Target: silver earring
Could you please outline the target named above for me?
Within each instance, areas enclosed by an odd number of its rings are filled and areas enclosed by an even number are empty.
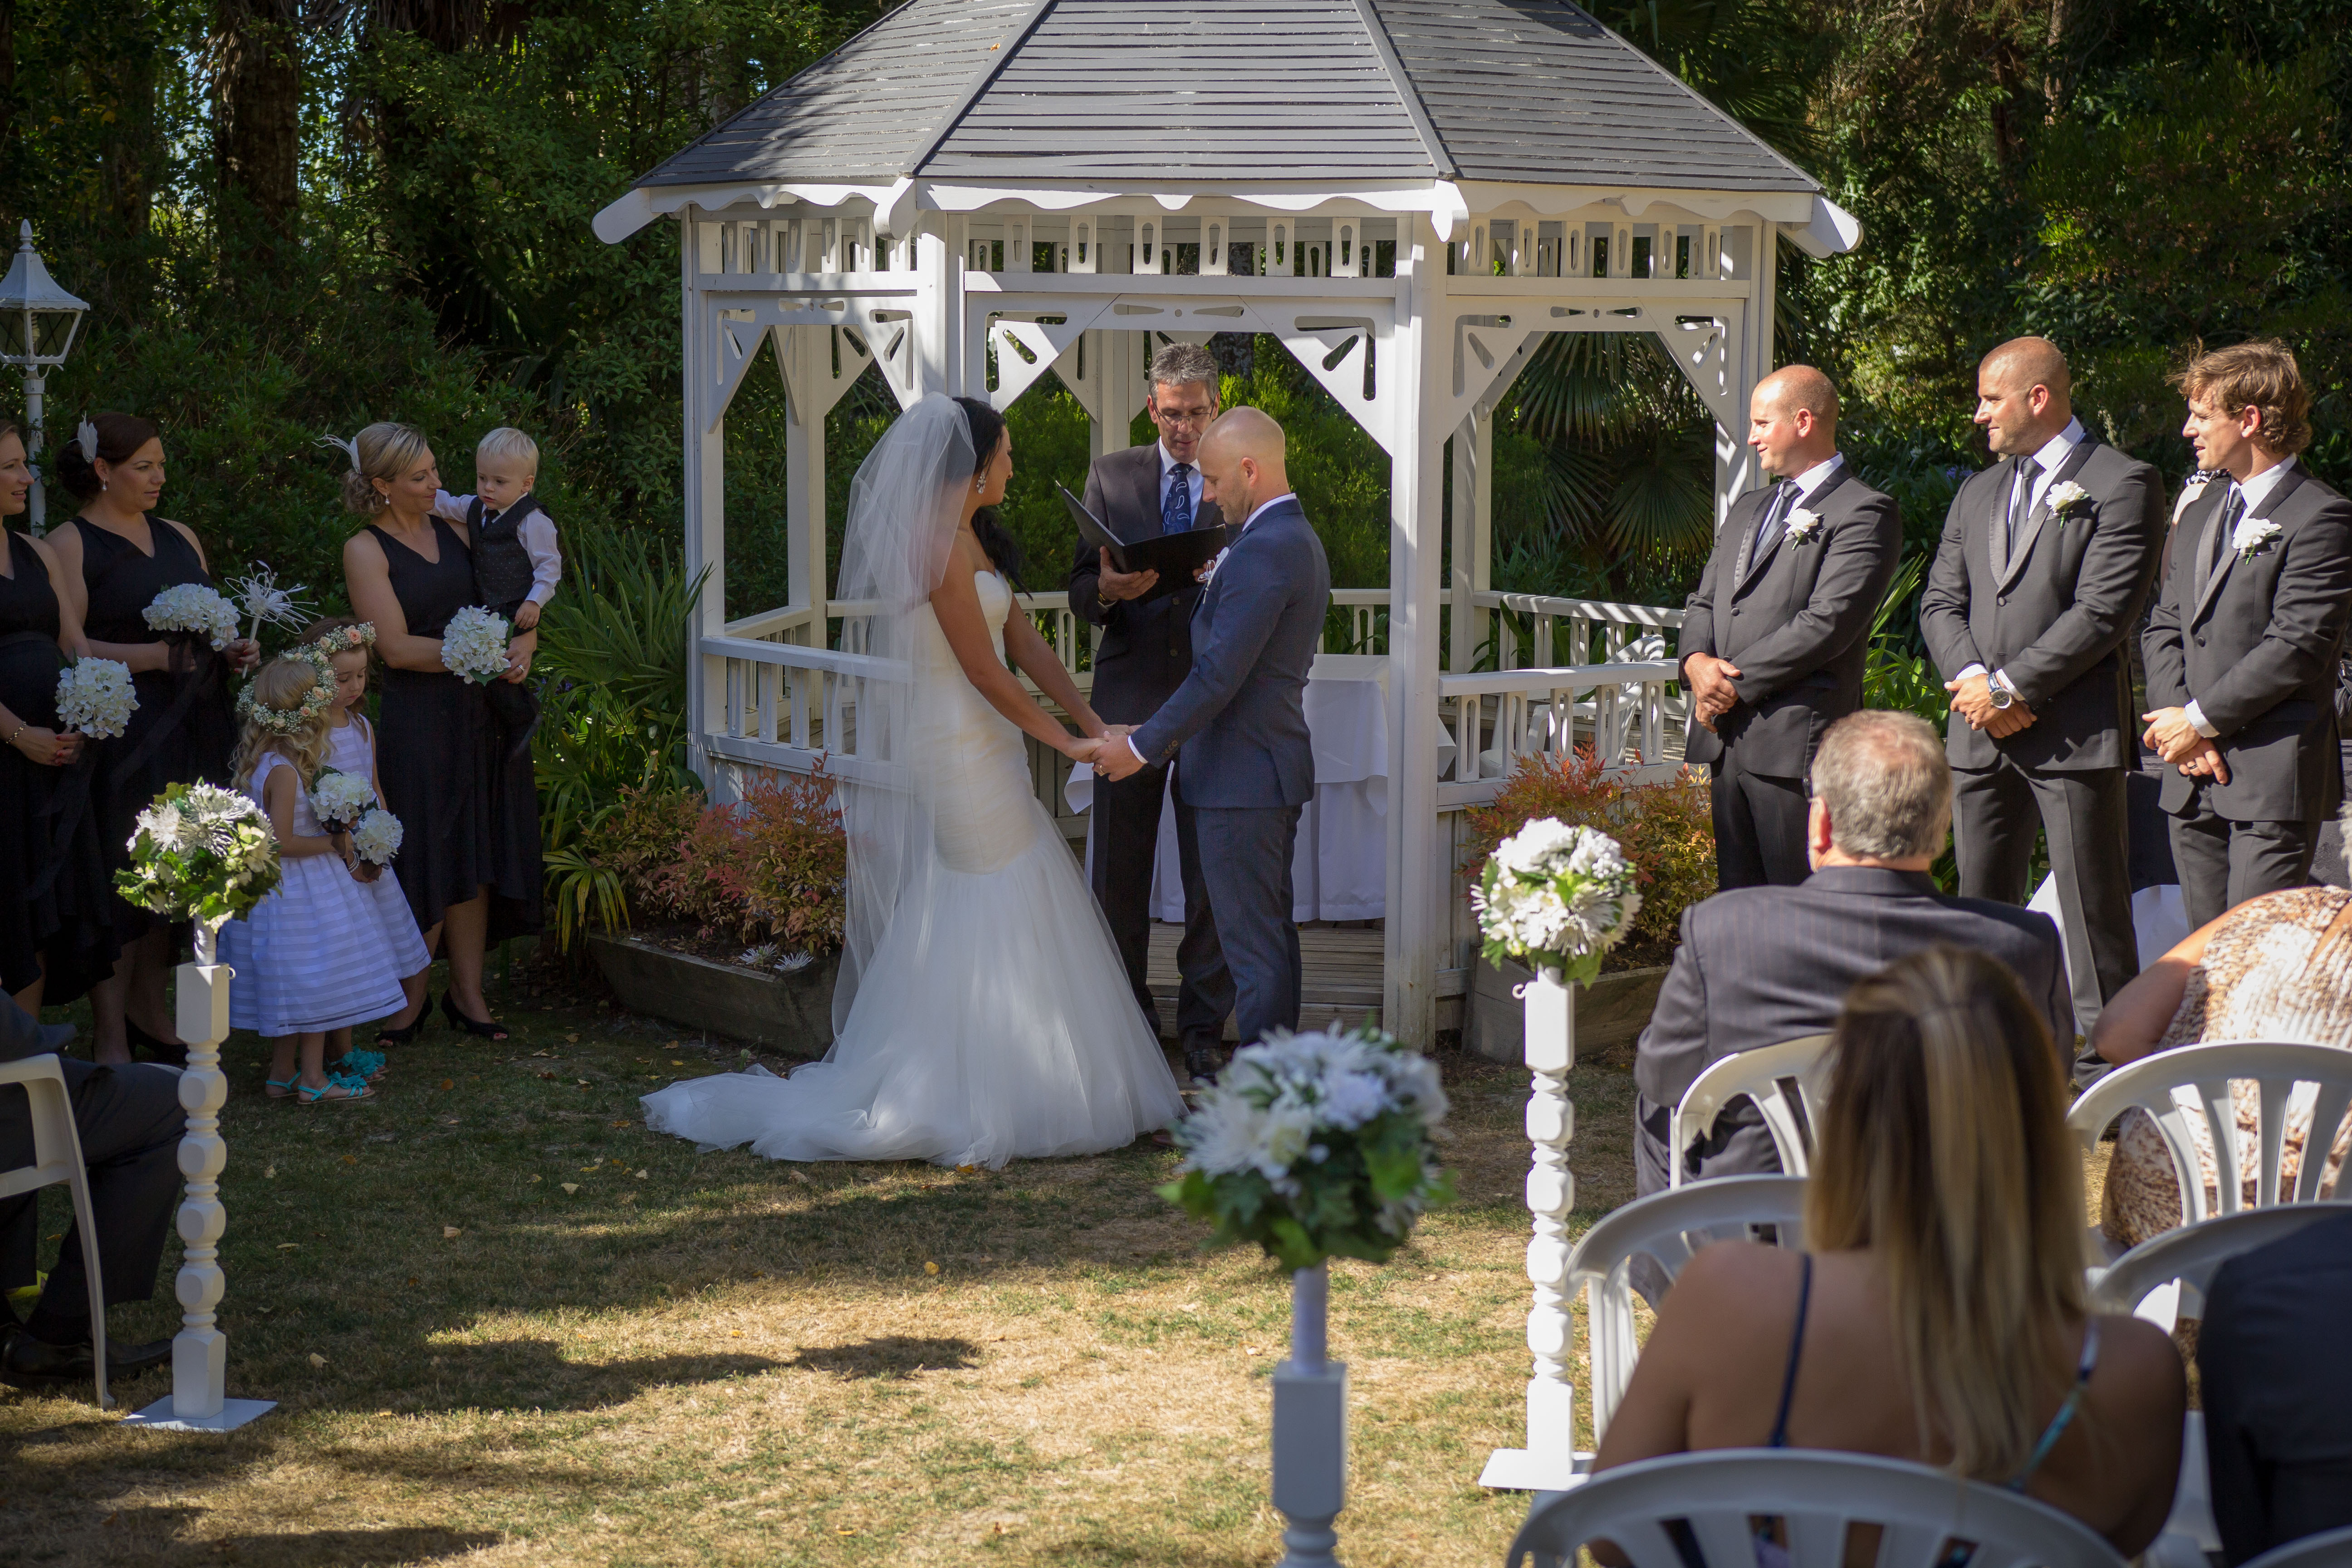
[[[983,493],[985,489],[985,481],[984,477],[975,478],[973,488],[975,493]]]

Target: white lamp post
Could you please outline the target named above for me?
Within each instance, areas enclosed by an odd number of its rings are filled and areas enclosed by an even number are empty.
[[[20,223],[20,247],[0,288],[0,360],[20,370],[25,376],[28,458],[33,459],[28,519],[30,531],[36,537],[45,532],[45,495],[37,460],[43,447],[45,377],[47,371],[62,364],[74,342],[80,317],[90,307],[56,284],[32,244],[32,226],[28,219]]]

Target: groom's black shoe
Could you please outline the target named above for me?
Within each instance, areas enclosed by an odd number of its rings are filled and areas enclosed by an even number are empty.
[[[1216,1037],[1206,1035],[1189,1037],[1183,1042],[1187,1075],[1195,1084],[1205,1085],[1213,1080],[1223,1065]]]

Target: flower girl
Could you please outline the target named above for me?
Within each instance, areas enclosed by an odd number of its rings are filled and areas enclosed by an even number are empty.
[[[372,800],[383,800],[373,729],[363,713],[374,632],[373,625],[348,616],[314,620],[301,634],[302,641],[326,658],[334,682],[325,766],[366,782]],[[421,1028],[431,958],[397,879],[363,862],[353,869],[382,928],[383,946],[406,995],[400,1016],[411,1019],[404,1027],[387,1024],[377,1032],[378,1043],[404,1044]],[[328,1047],[337,1055],[331,1066],[372,1081],[382,1076],[385,1060],[383,1051],[352,1048],[349,1026],[331,1033]]]
[[[263,808],[278,837],[282,872],[280,886],[243,919],[227,922],[221,933],[221,958],[235,970],[230,1008],[232,1026],[254,1029],[274,1045],[269,1094],[307,1103],[362,1101],[373,1094],[362,1079],[324,1068],[326,1032],[395,1013],[404,1001],[399,975],[368,896],[313,814],[309,792],[328,750],[334,681],[326,658],[313,647],[266,662],[237,700],[243,727],[235,766],[235,783]]]

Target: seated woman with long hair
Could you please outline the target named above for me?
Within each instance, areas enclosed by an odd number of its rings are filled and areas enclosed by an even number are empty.
[[[1595,1461],[1596,1471],[1673,1452],[1766,1446],[1834,1449],[1916,1461],[2026,1493],[2079,1519],[2131,1556],[2158,1534],[2174,1496],[2186,1403],[2183,1364],[2167,1335],[2137,1319],[2087,1315],[2084,1269],[2084,1201],[2079,1153],[2064,1126],[2065,1069],[2043,1023],[2007,969],[1983,955],[1939,947],[1904,959],[1853,988],[1833,1030],[1828,1095],[1807,1197],[1808,1253],[1740,1242],[1710,1247],[1693,1258],[1669,1294]]]

